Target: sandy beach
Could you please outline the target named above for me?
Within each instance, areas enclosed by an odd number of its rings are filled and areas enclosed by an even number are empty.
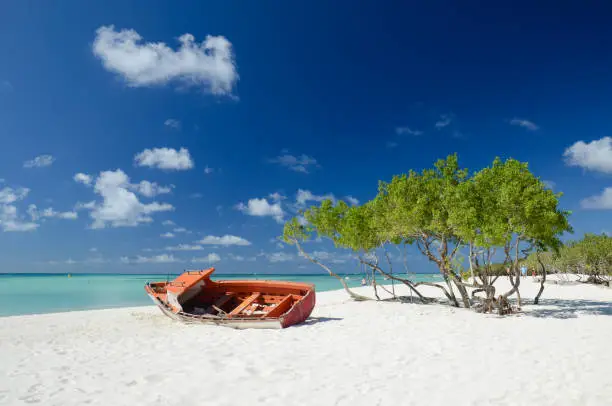
[[[183,325],[164,317],[155,306],[0,318],[0,405],[42,404],[46,405],[272,405],[612,405],[612,349],[612,289],[586,285],[547,285],[540,306],[526,305],[522,314],[503,317],[438,305],[349,301],[343,291],[320,292],[313,316],[306,324],[282,330],[237,330],[213,326]],[[522,296],[531,303],[539,285],[527,277],[521,285]],[[439,295],[436,289],[422,291],[431,296]],[[359,288],[360,293],[371,294],[371,288]]]

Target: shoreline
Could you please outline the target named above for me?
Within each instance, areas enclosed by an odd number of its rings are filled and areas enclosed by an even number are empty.
[[[49,405],[76,405],[139,404],[156,405],[315,404],[329,405],[382,404],[469,405],[473,404],[608,405],[612,384],[608,369],[612,362],[608,339],[612,334],[612,291],[590,285],[546,285],[541,305],[526,304],[522,313],[505,317],[437,304],[350,301],[343,289],[318,293],[314,313],[306,323],[282,330],[237,330],[216,326],[185,325],[168,319],[154,306],[145,306],[4,317],[0,319],[0,376],[0,405],[17,405],[27,401]],[[539,286],[528,277],[521,284],[523,299],[531,301]],[[437,288],[423,289],[425,295],[439,296]],[[371,287],[359,287],[357,293],[371,295]],[[396,290],[404,295],[404,287],[396,285]]]

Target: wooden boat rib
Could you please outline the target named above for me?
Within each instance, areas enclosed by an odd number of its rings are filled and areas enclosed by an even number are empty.
[[[188,323],[214,324],[237,328],[283,328],[303,322],[310,316],[315,304],[315,287],[311,284],[294,282],[257,280],[229,280],[213,281],[209,278],[216,268],[185,272],[172,281],[150,282],[145,285],[145,291],[164,314],[173,319]]]

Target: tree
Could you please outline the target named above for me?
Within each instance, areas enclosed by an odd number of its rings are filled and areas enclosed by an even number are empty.
[[[561,271],[587,275],[587,282],[599,284],[605,283],[609,285],[612,274],[612,237],[605,235],[585,234],[584,239],[568,243],[560,253],[559,259]]]
[[[496,305],[502,312],[510,295],[517,294],[519,308],[521,303],[520,290],[520,272],[519,263],[526,258],[530,251],[558,250],[561,245],[560,237],[563,233],[572,231],[568,221],[569,212],[560,210],[558,206],[560,194],[556,194],[546,187],[542,181],[531,173],[527,164],[510,158],[504,162],[497,157],[491,166],[481,170],[461,186],[457,202],[458,210],[453,211],[454,216],[451,221],[457,229],[457,236],[469,245],[469,256],[471,270],[475,267],[485,270],[469,286],[486,293],[484,306]],[[496,298],[493,284],[499,276],[492,276],[491,267],[496,248],[502,248],[505,266],[511,269],[508,275],[513,288]]]
[[[462,304],[466,307],[472,307],[472,300],[478,301],[485,312],[497,308],[501,314],[511,310],[507,298],[516,293],[520,309],[520,275],[519,264],[532,251],[556,250],[561,246],[560,235],[571,229],[567,220],[569,213],[558,209],[559,194],[555,194],[529,171],[527,164],[511,159],[503,162],[497,157],[492,165],[470,176],[467,169],[460,169],[456,153],[436,162],[433,168],[396,176],[389,182],[380,182],[377,197],[361,206],[349,206],[342,201],[335,205],[328,200],[305,211],[303,225],[295,218],[285,225],[284,241],[295,244],[302,255],[307,256],[299,244],[313,233],[333,241],[336,246],[349,249],[359,256],[359,260],[375,272],[392,277],[377,260],[376,251],[390,245],[415,245],[421,253],[437,266],[446,286],[435,284],[429,284],[442,290],[451,303],[458,307],[459,303],[454,291],[458,290]],[[493,264],[498,248],[503,254],[503,268],[512,268],[508,275],[512,288],[496,298],[494,283],[502,274]],[[415,289],[420,285],[407,279],[391,277],[404,283],[424,301],[424,297]],[[463,253],[467,249],[469,273],[464,269]],[[477,297],[477,293],[485,293],[485,298]],[[467,288],[473,288],[471,299]],[[343,283],[351,296],[356,297]]]

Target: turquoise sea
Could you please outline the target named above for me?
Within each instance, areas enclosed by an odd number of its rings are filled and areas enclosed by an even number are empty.
[[[150,298],[145,294],[144,286],[147,281],[155,281],[173,279],[177,275],[143,274],[72,274],[69,278],[68,274],[0,274],[0,316],[48,313],[81,310],[152,305]],[[212,279],[271,279],[315,283],[317,292],[341,289],[341,284],[335,279],[327,275],[285,274],[246,275],[230,274],[215,274]],[[344,275],[350,287],[359,286],[363,275]],[[418,274],[410,276],[412,280],[423,281],[438,280],[437,275]],[[381,279],[377,282],[390,282]]]

